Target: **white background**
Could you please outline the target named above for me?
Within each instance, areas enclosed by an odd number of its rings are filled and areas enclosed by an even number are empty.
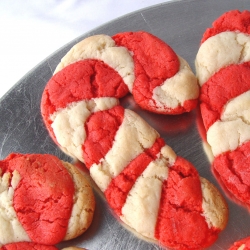
[[[157,4],[170,1],[171,0],[76,0],[39,0],[33,1],[29,0],[25,1],[17,0],[1,0],[0,3],[0,98],[22,77],[39,63],[55,51],[75,38],[107,22],[131,12]]]

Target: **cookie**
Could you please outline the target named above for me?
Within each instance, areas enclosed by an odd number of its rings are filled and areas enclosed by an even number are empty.
[[[240,201],[248,207],[250,194],[249,189],[250,185],[248,172],[249,168],[248,157],[250,148],[249,123],[249,112],[250,104],[249,100],[250,92],[250,38],[249,34],[250,12],[246,11],[241,12],[237,10],[233,10],[224,14],[213,23],[213,27],[208,29],[204,34],[201,45],[196,58],[196,67],[199,82],[201,86],[200,105],[202,117],[206,131],[207,141],[211,147],[214,158],[213,167],[216,176],[218,176],[221,183]]]
[[[22,241],[33,242],[41,244],[52,245],[56,244],[63,240],[73,239],[81,234],[88,228],[91,223],[95,206],[95,202],[91,187],[79,171],[72,165],[66,162],[63,162],[56,157],[51,155],[31,154],[17,154],[13,153],[0,162],[0,191],[0,197],[2,202],[0,204],[0,244],[5,244]]]
[[[58,248],[54,246],[46,245],[39,244],[31,242],[18,242],[16,243],[10,243],[3,246],[1,247],[0,245],[0,250],[33,250],[58,250]]]
[[[121,75],[111,67],[107,67],[105,62],[94,59],[83,59],[79,53],[89,48],[84,48],[71,50],[74,56],[74,62],[64,67],[59,63],[60,70],[52,76],[45,88],[42,98],[41,110],[44,121],[55,141],[64,151],[73,157],[85,163],[93,180],[104,194],[109,205],[120,220],[143,236],[156,241],[161,245],[177,249],[204,248],[214,243],[221,231],[225,228],[228,217],[228,211],[226,202],[216,188],[205,179],[200,177],[192,164],[180,157],[160,138],[159,133],[136,113],[119,105],[119,100],[125,93],[117,93],[118,86],[112,82],[119,82],[124,90],[125,80],[120,81]],[[104,69],[106,78],[99,77],[102,66]],[[106,96],[104,90],[115,94]],[[93,71],[90,77],[89,66]],[[99,65],[93,68],[92,65]]]
[[[235,242],[234,243],[228,250],[249,250],[250,248],[250,237],[247,237],[245,238]]]
[[[73,247],[67,247],[65,248],[61,249],[63,250],[87,250],[85,248]]]
[[[75,45],[62,59],[55,71],[55,73],[69,64],[79,60],[90,59],[88,58],[101,60],[117,71],[123,79],[129,90],[133,95],[137,103],[144,109],[154,112],[164,114],[178,114],[190,111],[196,107],[199,94],[199,89],[196,78],[191,69],[186,61],[175,53],[170,46],[152,34],[142,31],[136,32],[126,32],[117,34],[112,37],[105,35],[98,35],[87,38]]]

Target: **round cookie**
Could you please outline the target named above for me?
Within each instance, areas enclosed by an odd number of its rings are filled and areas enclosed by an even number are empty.
[[[250,15],[250,11],[243,11],[233,10],[224,14],[213,23],[213,27],[208,29],[204,34],[201,45],[196,58],[196,66],[198,78],[201,87],[200,106],[202,117],[206,131],[206,138],[211,148],[214,158],[212,167],[216,176],[223,185],[239,200],[246,206],[249,207],[249,191],[250,183],[248,180],[248,173],[249,165],[248,161],[250,137],[249,134],[250,115],[249,117],[250,104],[249,100],[250,94],[250,35],[249,31]]]
[[[56,244],[63,240],[68,240],[76,237],[84,232],[89,226],[92,220],[95,204],[94,197],[90,186],[87,181],[75,167],[68,163],[63,162],[56,157],[51,155],[29,154],[17,154],[13,153],[0,162],[0,196],[1,200],[0,209],[0,244],[5,244],[23,241],[30,241],[41,244],[52,245]]]
[[[158,242],[163,246],[177,249],[202,248],[209,246],[217,239],[218,235],[226,226],[228,215],[227,205],[218,190],[208,181],[199,177],[198,173],[191,163],[177,156],[153,128],[134,112],[119,105],[119,96],[104,96],[102,89],[106,85],[106,81],[100,81],[100,85],[96,84],[100,78],[96,79],[98,74],[84,78],[89,80],[81,82],[81,78],[71,72],[81,72],[78,76],[85,76],[86,68],[94,62],[104,68],[106,64],[96,59],[85,58],[85,54],[78,51],[87,51],[90,44],[85,41],[80,44],[84,48],[75,47],[62,60],[65,67],[64,69],[61,62],[57,69],[61,68],[49,81],[45,89],[41,104],[42,113],[45,123],[53,133],[54,138],[62,149],[70,155],[85,163],[93,180],[104,194],[110,206],[122,221],[141,235]],[[73,98],[72,83],[75,87],[81,84],[80,97]],[[106,56],[104,46],[99,47],[95,45],[98,49],[93,55],[101,53]],[[63,92],[63,106],[60,98],[55,95],[58,91]],[[119,68],[118,66],[117,77],[111,72],[113,79],[120,79]],[[109,85],[110,91],[116,93],[112,88],[113,84]],[[93,92],[88,91],[89,86],[93,86]],[[83,93],[92,93],[86,98]],[[123,79],[122,85],[127,82]],[[99,92],[100,98],[95,94]],[[112,71],[111,66],[107,69]],[[71,62],[69,58],[75,59]],[[65,66],[70,61],[71,63]]]

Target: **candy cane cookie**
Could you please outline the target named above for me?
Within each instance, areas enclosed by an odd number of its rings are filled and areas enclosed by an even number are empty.
[[[124,47],[116,46],[114,51],[103,52],[105,43],[101,46],[92,43],[92,39],[104,40],[103,35],[88,39],[80,43],[83,48],[75,47],[62,61],[57,68],[56,72],[48,82],[43,93],[41,104],[41,111],[45,124],[56,143],[67,153],[73,157],[85,163],[94,181],[104,194],[109,205],[120,220],[143,236],[156,241],[162,246],[178,249],[199,249],[209,246],[217,239],[219,232],[225,228],[228,216],[227,206],[223,198],[216,188],[208,181],[200,176],[191,163],[180,157],[170,148],[153,128],[134,112],[119,105],[119,99],[126,95],[130,86],[126,82],[131,79],[132,74],[126,67],[134,67],[131,52]],[[85,58],[85,51],[91,48],[91,58]],[[98,53],[102,53],[103,59],[92,58]],[[70,57],[71,63],[65,63],[67,57]],[[107,63],[107,58],[112,58],[111,62]],[[122,60],[125,52],[126,59]],[[111,63],[116,65],[111,67]]]
[[[91,187],[87,181],[77,169],[72,165],[66,162],[61,161],[56,157],[51,155],[29,154],[16,154],[12,153],[5,159],[0,161],[0,246],[20,242],[30,242],[47,245],[53,245],[58,243],[63,240],[73,239],[83,233],[88,228],[91,223],[95,206],[95,202]]]
[[[144,109],[157,113],[166,114],[178,114],[190,111],[196,107],[199,95],[199,86],[196,78],[187,62],[175,53],[169,45],[152,34],[142,31],[136,32],[126,32],[117,34],[112,37],[105,35],[98,35],[87,38],[75,45],[62,59],[55,71],[55,73],[67,65],[79,60],[88,59],[97,59],[103,61],[118,72],[121,76],[138,105]]]
[[[201,87],[201,94],[200,96],[202,117],[207,134],[207,141],[210,145],[214,156],[213,167],[216,176],[218,176],[221,183],[239,200],[248,207],[250,203],[250,177],[249,173],[250,165],[249,155],[250,151],[250,135],[249,131],[250,117],[250,35],[250,11],[242,11],[234,10],[224,14],[215,21],[212,28],[207,29],[203,36],[199,50],[196,57],[196,66],[199,83]]]

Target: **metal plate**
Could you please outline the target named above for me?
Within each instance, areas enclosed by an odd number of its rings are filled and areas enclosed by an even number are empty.
[[[138,11],[115,20],[100,27],[76,39],[57,51],[33,69],[16,84],[0,101],[0,156],[3,160],[10,152],[30,153],[51,153],[64,160],[71,160],[62,153],[51,140],[43,124],[40,112],[40,103],[42,92],[60,59],[75,43],[88,36],[101,33],[111,35],[124,31],[131,31],[144,30],[152,33],[165,41],[181,56],[186,59],[194,71],[194,61],[202,35],[206,28],[211,26],[212,22],[224,12],[233,9],[250,9],[250,0],[185,0],[169,2]],[[172,147],[178,155],[184,157],[195,165],[201,175],[213,183],[221,190],[217,182],[211,173],[210,164],[203,149],[201,139],[197,129],[197,112],[175,116],[154,115],[142,110],[135,105],[132,97],[128,96],[122,100],[123,105],[134,110],[150,123],[161,135],[165,139],[166,143]],[[107,249],[162,249],[161,247],[140,239],[120,224],[113,215],[103,198],[96,192],[97,206],[93,223],[86,233],[74,240],[60,244],[60,247],[74,245],[81,246],[92,250]],[[227,227],[220,235],[218,241],[208,249],[226,249],[236,240],[250,235],[250,216],[249,212],[226,197],[229,207],[230,215]]]

